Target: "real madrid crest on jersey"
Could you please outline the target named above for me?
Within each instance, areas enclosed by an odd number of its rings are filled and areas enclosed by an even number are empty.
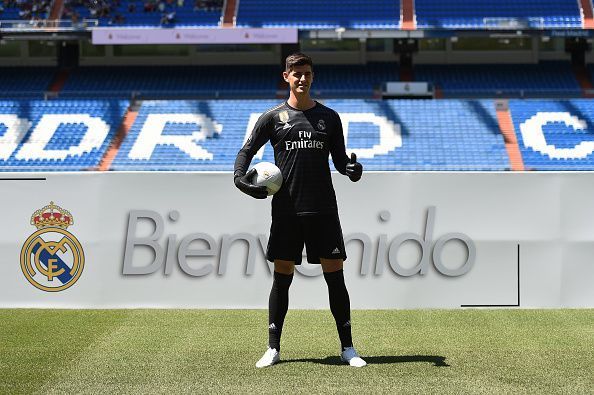
[[[22,271],[29,282],[39,289],[50,292],[61,291],[70,287],[79,279],[84,267],[84,253],[80,242],[66,229],[74,223],[72,215],[66,210],[50,202],[50,204],[34,212],[29,222],[38,229],[26,241],[22,247],[20,259]]]
[[[287,111],[285,110],[286,111],[281,111],[279,114],[279,120],[283,123],[287,123],[289,119],[289,115]]]
[[[326,129],[326,127],[325,123],[323,119],[320,119],[317,124],[317,129],[321,131],[322,131]]]

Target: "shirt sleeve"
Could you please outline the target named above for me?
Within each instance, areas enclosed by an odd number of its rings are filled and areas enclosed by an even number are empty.
[[[342,123],[339,116],[337,112],[334,112],[335,116],[335,129],[336,133],[333,134],[330,141],[330,151],[332,159],[334,166],[338,172],[342,174],[346,174],[346,166],[349,160],[346,151]]]
[[[253,157],[264,144],[269,141],[271,136],[273,123],[271,121],[273,118],[272,114],[266,113],[261,116],[257,121],[252,132],[243,146],[239,151],[237,155],[234,167],[234,176],[241,176],[245,175]]]

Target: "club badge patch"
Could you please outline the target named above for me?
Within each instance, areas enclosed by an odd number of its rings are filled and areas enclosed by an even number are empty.
[[[34,212],[29,222],[38,229],[27,239],[22,248],[20,258],[21,269],[29,282],[38,289],[49,292],[56,292],[64,290],[72,286],[79,278],[83,270],[85,261],[83,249],[76,237],[66,230],[70,226],[75,223],[70,212],[50,202],[50,204]]]
[[[325,123],[323,119],[320,119],[317,124],[317,126],[318,130],[322,131],[326,129],[326,127]]]
[[[281,111],[279,114],[279,120],[283,123],[287,123],[289,120],[289,115],[287,111],[285,110],[286,111]]]

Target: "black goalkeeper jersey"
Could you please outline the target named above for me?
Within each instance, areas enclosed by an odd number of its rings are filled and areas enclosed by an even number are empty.
[[[346,153],[342,125],[338,113],[318,102],[312,108],[304,111],[293,108],[286,102],[260,115],[250,136],[238,154],[235,164],[235,175],[245,174],[253,157],[264,144],[269,140],[274,150],[275,162],[282,172],[283,182],[281,189],[272,197],[272,216],[293,215],[333,214],[338,212],[335,194],[331,179],[328,159],[330,153],[337,172],[344,174],[349,159]]]

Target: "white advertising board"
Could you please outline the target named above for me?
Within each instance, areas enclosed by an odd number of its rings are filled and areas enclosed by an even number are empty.
[[[219,28],[107,28],[100,27],[92,29],[92,45],[131,44],[261,44],[296,43],[298,39],[298,30],[294,28],[235,28],[231,29]]]
[[[105,308],[266,308],[272,278],[271,267],[264,257],[270,223],[270,200],[255,200],[235,189],[230,173],[88,173],[4,173],[0,180],[3,225],[0,231],[1,264],[6,280],[0,290],[0,307]],[[594,173],[365,173],[361,182],[353,183],[339,174],[333,174],[343,229],[347,243],[346,279],[353,309],[422,308],[458,308],[462,306],[559,307],[594,307]],[[304,264],[299,270],[291,288],[290,308],[328,308],[327,290],[319,266]]]
[[[421,96],[430,95],[429,84],[426,82],[386,82],[385,86],[385,90],[384,94],[388,95],[409,96]]]

